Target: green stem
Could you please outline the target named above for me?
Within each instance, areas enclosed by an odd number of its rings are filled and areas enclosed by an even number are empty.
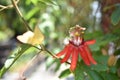
[[[31,32],[32,30],[25,19],[24,18],[22,14],[14,0],[11,0],[12,3],[16,10],[18,14],[22,20],[26,28],[30,30]]]
[[[48,50],[42,45],[41,46],[42,50],[47,52],[49,54],[54,58],[62,60],[62,58],[58,58],[58,57]],[[66,61],[67,64],[69,64],[71,63]]]
[[[49,51],[46,49],[45,51],[55,58],[58,59],[62,60],[62,58],[58,58],[57,56],[53,54]],[[71,63],[66,61],[67,64],[69,64]]]

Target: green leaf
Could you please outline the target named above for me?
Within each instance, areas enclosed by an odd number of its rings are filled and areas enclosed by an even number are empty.
[[[92,65],[91,68],[91,69],[99,72],[102,71],[107,71],[109,69],[107,65],[108,56],[98,55],[96,53],[95,59],[97,62],[97,64],[96,65]]]
[[[25,44],[27,45],[22,45],[22,46],[17,49],[19,50],[16,50],[16,51],[12,53],[12,56],[11,54],[7,60],[6,60],[5,64],[1,70],[0,71],[0,77],[2,77],[5,72],[13,65],[16,61],[25,51],[31,47],[32,46]]]
[[[115,66],[111,66],[109,69],[110,72],[115,74],[117,72],[117,68]]]
[[[107,34],[101,37],[97,38],[97,40],[96,44],[100,46],[103,46],[109,43],[110,42],[114,41],[119,39],[119,36],[112,34]]]
[[[46,61],[46,68],[48,69],[55,61],[52,57],[48,57]]]
[[[85,36],[84,34],[84,38],[87,40],[92,39],[94,39],[98,37],[103,35],[104,34],[100,31],[96,31],[92,32],[91,33],[86,31]]]
[[[104,46],[110,42],[112,42],[119,39],[119,36],[114,34],[106,34],[106,35],[96,38],[96,43],[94,45],[90,45],[91,50],[94,51],[99,51],[100,50],[100,46]]]
[[[71,74],[71,73],[70,69],[65,69],[67,70],[62,71],[60,75],[59,74],[59,78],[63,78],[66,77]]]
[[[99,72],[102,71],[107,71],[109,69],[107,65],[101,64],[96,64],[98,65],[93,65],[92,64],[91,69]]]
[[[35,6],[38,2],[38,0],[31,0],[31,1]]]
[[[100,54],[96,54],[94,58],[95,58],[95,59],[98,63],[99,64],[105,64],[106,66],[107,62],[109,56],[107,56]]]
[[[86,72],[89,76],[91,79],[92,80],[103,80],[103,79],[99,73],[95,71],[88,68],[86,68]]]
[[[101,74],[104,79],[105,80],[119,80],[119,79],[116,74],[114,74],[106,72],[101,72]]]
[[[84,80],[103,80],[103,78],[100,73],[101,72],[98,72],[94,70],[90,67],[86,65],[83,65],[84,70],[86,74],[87,79]]]
[[[120,6],[117,6],[117,7],[113,12],[111,16],[111,21],[113,25],[117,25],[119,23],[120,19]]]
[[[75,80],[84,80],[85,76],[84,74],[84,70],[82,66],[83,65],[80,65],[78,64],[76,69],[74,73]]]
[[[40,9],[38,7],[34,7],[31,11],[29,11],[27,15],[24,17],[28,20],[29,19],[37,13]]]
[[[96,43],[93,45],[88,46],[90,47],[91,51],[99,51],[100,49],[99,45]],[[96,40],[96,42],[97,42],[97,41]]]
[[[56,65],[54,69],[55,72],[59,69],[61,64],[59,60],[60,59],[53,59],[52,57],[48,57],[46,61],[46,67],[47,69],[55,63],[56,63]]]
[[[60,61],[56,59],[55,62],[56,60],[56,65],[55,72],[57,72],[57,69],[58,71],[61,65]]]
[[[52,0],[38,0],[41,2],[47,5],[52,4],[56,5],[56,3]]]

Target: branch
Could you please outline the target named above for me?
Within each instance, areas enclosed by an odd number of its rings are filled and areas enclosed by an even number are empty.
[[[15,0],[11,0],[12,3],[16,10],[18,14],[22,20],[25,26],[25,27],[31,31],[32,31],[32,30],[25,19],[24,18],[23,16],[16,3]]]
[[[5,5],[0,5],[0,11],[7,9],[9,9],[15,7],[11,4],[12,5],[3,6]],[[14,2],[16,3],[17,5],[19,1],[20,0],[18,0]]]

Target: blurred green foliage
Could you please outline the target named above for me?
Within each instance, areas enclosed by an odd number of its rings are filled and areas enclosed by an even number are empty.
[[[92,13],[96,10],[91,6],[96,2],[99,3],[97,0],[86,0],[88,1],[80,0],[21,0],[18,4],[19,7],[24,17],[25,18],[32,29],[37,25],[41,30],[44,33],[45,39],[44,43],[47,49],[48,48],[51,52],[55,53],[59,52],[63,47],[64,46],[63,42],[65,38],[69,36],[68,33],[69,28],[77,24],[87,28],[87,29],[84,36],[85,40],[90,39],[96,39],[96,44],[91,46],[90,47],[93,53],[93,55],[95,59],[98,63],[97,65],[87,66],[85,66],[81,59],[78,64],[77,68],[74,73],[75,77],[75,80],[119,80],[120,75],[119,77],[120,72],[118,72],[119,67],[120,68],[119,62],[119,59],[115,66],[109,67],[107,63],[109,56],[107,55],[103,55],[102,49],[104,49],[108,52],[109,47],[108,46],[109,43],[112,42],[115,44],[115,53],[113,54],[119,55],[120,39],[120,7],[117,3],[116,9],[113,12],[111,16],[111,24],[111,29],[110,33],[106,34],[104,34],[101,28],[100,22],[101,16],[99,17],[95,14]],[[14,8],[9,8],[11,9],[6,9],[0,12],[0,43],[1,43],[6,40],[8,40],[12,38],[16,38],[17,35],[22,34],[27,30],[17,14]],[[57,65],[55,71],[56,71],[60,68],[60,64],[59,60],[53,59],[49,55],[45,55],[47,56],[46,64],[47,68],[48,68],[55,63]],[[68,76],[69,73],[70,75],[70,71],[67,69],[61,73],[59,77],[62,78]],[[10,0],[0,0],[0,5],[9,5],[11,4]],[[33,52],[34,53],[35,53],[33,48],[29,53]],[[14,59],[17,57],[11,57]],[[31,56],[27,56],[26,58],[30,57]],[[97,5],[99,4],[95,4],[93,5]],[[25,50],[20,50],[23,51]]]

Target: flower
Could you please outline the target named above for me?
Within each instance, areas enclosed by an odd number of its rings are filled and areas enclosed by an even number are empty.
[[[79,25],[75,25],[77,26],[71,28],[69,32],[70,36],[69,43],[67,44],[66,45],[62,51],[55,55],[58,57],[62,57],[60,56],[65,55],[63,59],[62,58],[61,63],[62,63],[66,62],[71,56],[71,63],[70,68],[73,72],[75,70],[79,54],[80,54],[81,57],[86,65],[90,65],[92,63],[93,64],[97,64],[95,60],[93,59],[92,54],[88,46],[89,45],[91,45],[95,43],[97,41],[93,40],[84,41],[83,34],[84,34],[83,30],[84,32],[85,28],[79,26]]]

